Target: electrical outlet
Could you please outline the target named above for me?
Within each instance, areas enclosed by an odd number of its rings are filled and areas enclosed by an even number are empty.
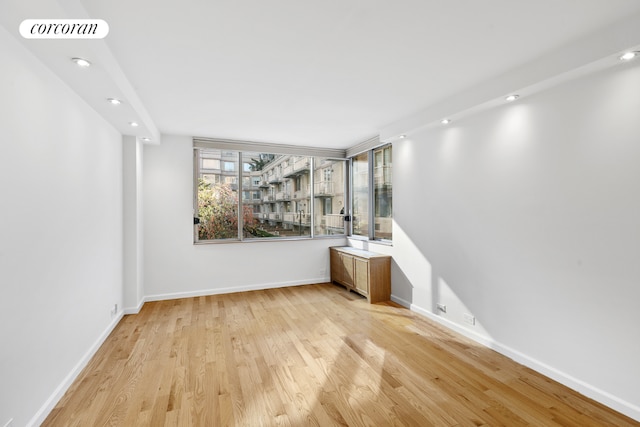
[[[466,313],[463,315],[464,321],[464,322],[470,325],[475,325],[475,318],[473,315]]]
[[[113,315],[117,314],[118,310],[118,304],[114,304],[113,309],[112,307],[111,314]]]
[[[436,306],[438,310],[444,313],[446,313],[446,305],[438,303],[437,302]]]

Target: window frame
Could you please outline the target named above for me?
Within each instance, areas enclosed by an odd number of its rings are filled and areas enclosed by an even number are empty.
[[[375,153],[382,149],[382,164],[384,168],[384,149],[388,147],[391,151],[391,159],[393,155],[393,144],[390,142],[370,146],[365,150],[349,153],[349,204],[350,208],[349,212],[351,219],[350,223],[349,238],[359,240],[391,245],[393,241],[393,231],[391,233],[391,238],[376,238],[375,225],[376,216],[375,211],[376,204],[375,195]],[[354,225],[352,208],[353,204],[353,198],[355,194],[353,185],[354,183],[354,171],[353,162],[356,157],[360,156],[365,153],[367,154],[367,185],[368,183],[367,194],[368,198],[367,203],[368,212],[367,213],[367,235],[353,234],[353,228]],[[392,162],[391,164],[391,181],[393,174]],[[393,218],[393,207],[391,207],[391,214],[390,218]],[[393,225],[391,225],[391,229],[393,230]]]
[[[349,160],[343,150],[323,149],[308,147],[288,146],[273,144],[259,144],[239,141],[215,140],[200,138],[194,138],[193,150],[194,154],[193,195],[193,244],[215,244],[275,241],[307,240],[333,238],[343,238],[348,236],[350,227],[349,222],[345,221],[343,233],[337,234],[317,234],[315,220],[315,193],[314,174],[316,158],[325,158],[340,162],[343,166],[343,192],[344,204],[348,203],[349,185],[347,177],[349,176]],[[244,165],[247,159],[243,159],[243,154],[255,152],[291,156],[302,156],[309,157],[309,186],[310,214],[309,234],[304,236],[268,237],[257,237],[245,238],[243,227],[243,208],[244,202],[242,197],[244,189],[243,181]],[[226,157],[231,150],[237,158],[238,166],[234,171],[237,184],[237,199],[238,230],[235,238],[200,240],[198,229],[198,183],[201,172],[201,154],[202,149],[217,149]],[[223,166],[220,176],[230,176],[229,171],[226,175]],[[251,183],[247,191],[252,187]]]

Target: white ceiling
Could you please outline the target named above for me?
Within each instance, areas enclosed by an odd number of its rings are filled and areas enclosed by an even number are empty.
[[[450,105],[467,92],[477,94],[473,102],[490,101],[476,91],[488,82],[516,82],[509,73],[526,74],[540,64],[535,79],[548,79],[602,57],[640,44],[631,24],[640,22],[640,0],[345,0],[133,0],[0,0],[0,23],[121,132],[156,139],[163,133],[338,148],[346,148],[376,135],[391,124],[439,105]],[[88,18],[104,19],[111,28],[105,40],[24,40],[16,31],[21,20],[31,18]],[[558,65],[558,52],[579,45],[582,53],[564,67],[549,66],[551,57]],[[88,70],[78,70],[68,59],[73,56],[84,56],[95,64]],[[105,102],[106,97],[123,97],[126,104],[117,110]],[[133,119],[143,125],[132,131],[127,123]]]

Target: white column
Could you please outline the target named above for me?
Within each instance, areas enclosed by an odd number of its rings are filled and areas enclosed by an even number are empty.
[[[124,309],[126,314],[137,313],[144,302],[143,251],[143,188],[142,184],[143,144],[140,140],[133,136],[123,136],[123,192],[124,196],[123,211],[123,283]]]

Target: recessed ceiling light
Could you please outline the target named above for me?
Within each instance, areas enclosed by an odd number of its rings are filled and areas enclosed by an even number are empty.
[[[514,101],[519,98],[519,95],[515,94],[513,94],[508,96],[504,99],[508,102],[510,102]]]
[[[108,98],[107,101],[113,105],[120,105],[122,102],[120,100],[113,98]]]
[[[404,134],[402,134],[398,137],[401,139],[407,138],[406,137],[406,135]]]
[[[623,61],[628,61],[632,59],[633,59],[640,54],[640,52],[634,51],[629,51],[631,52],[627,52],[620,56],[619,59]]]
[[[134,127],[138,127],[139,126],[137,122],[130,122],[130,124],[129,122],[130,126]]]
[[[447,118],[441,120],[441,124],[446,125],[452,122],[451,121],[451,120]]]
[[[85,68],[86,68],[91,66],[91,62],[85,59],[77,57],[73,57],[72,60],[74,62],[79,66]]]
[[[142,141],[147,142],[151,141],[151,139],[147,137],[143,137],[142,139],[141,137]]]

